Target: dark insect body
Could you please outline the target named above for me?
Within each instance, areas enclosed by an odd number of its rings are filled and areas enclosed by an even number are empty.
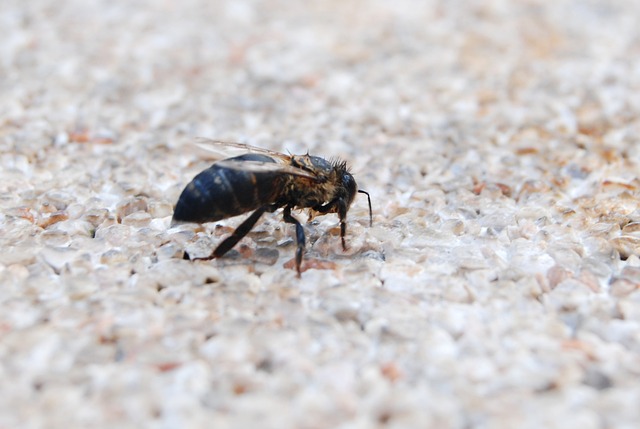
[[[295,225],[297,242],[296,265],[298,277],[305,245],[305,234],[301,223],[290,213],[294,208],[309,209],[309,217],[336,212],[340,220],[342,246],[345,251],[346,217],[356,193],[363,193],[367,195],[369,205],[370,225],[373,219],[369,193],[359,189],[345,162],[336,161],[331,162],[319,157],[308,155],[286,155],[241,144],[212,141],[207,141],[210,146],[235,148],[245,150],[246,154],[219,161],[197,175],[182,192],[175,207],[172,224],[212,222],[253,211],[251,215],[228,237],[219,244],[209,259],[221,257],[230,250],[248,233],[263,214],[283,207],[283,221]]]

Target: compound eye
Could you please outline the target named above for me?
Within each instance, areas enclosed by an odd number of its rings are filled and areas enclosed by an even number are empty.
[[[342,178],[342,182],[344,187],[346,191],[346,195],[347,205],[349,206],[353,200],[357,191],[357,185],[353,176],[349,173],[344,173]]]

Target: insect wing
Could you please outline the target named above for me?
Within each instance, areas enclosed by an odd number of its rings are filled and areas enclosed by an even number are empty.
[[[282,162],[286,162],[291,158],[288,156],[278,152],[249,145],[240,143],[215,140],[201,137],[197,137],[194,144],[201,149],[209,154],[213,153],[218,155],[219,158],[225,158],[247,153],[263,154],[273,157]]]
[[[242,171],[257,173],[266,173],[268,172],[285,174],[317,180],[317,176],[305,170],[289,165],[277,163],[266,162],[245,160],[226,159],[221,161],[216,162],[216,165],[226,168]]]

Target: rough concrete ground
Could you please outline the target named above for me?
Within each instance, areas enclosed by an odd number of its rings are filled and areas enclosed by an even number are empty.
[[[362,1],[95,1],[5,0],[0,15],[0,374],[0,427],[41,428],[99,427],[430,428],[635,428],[640,420],[640,118],[640,6],[634,1]],[[269,214],[227,259],[193,262],[181,259],[184,250],[208,252],[244,218],[240,217],[202,227],[169,228],[173,205],[185,184],[213,160],[192,144],[194,135],[243,142],[279,151],[347,159],[360,186],[372,194],[375,225],[369,229],[366,198],[358,197],[349,213],[348,251],[342,252],[336,216],[325,216],[306,226],[308,244],[302,279],[290,268],[295,249],[292,226],[282,223],[281,213]]]

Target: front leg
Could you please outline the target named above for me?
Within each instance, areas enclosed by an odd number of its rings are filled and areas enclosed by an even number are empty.
[[[343,199],[339,198],[335,199],[324,205],[319,205],[311,208],[315,211],[321,214],[325,214],[335,212],[338,214],[340,221],[341,234],[341,239],[343,251],[347,250],[345,239],[346,231],[346,219],[348,208],[346,203]]]
[[[347,205],[343,199],[338,199],[336,204],[337,206],[337,211],[340,221],[341,234],[341,239],[343,250],[344,251],[348,250],[347,249],[345,241],[346,229],[346,218],[348,209]]]
[[[296,262],[297,276],[300,277],[301,275],[301,266],[302,258],[305,246],[305,236],[303,227],[297,219],[291,215],[291,206],[285,206],[283,214],[283,218],[285,222],[294,224],[296,228],[297,249],[296,252]]]
[[[323,205],[319,205],[312,207],[312,211],[313,210],[321,214],[325,214],[336,211],[335,210],[335,208],[337,204],[338,200],[333,200],[328,203]]]

